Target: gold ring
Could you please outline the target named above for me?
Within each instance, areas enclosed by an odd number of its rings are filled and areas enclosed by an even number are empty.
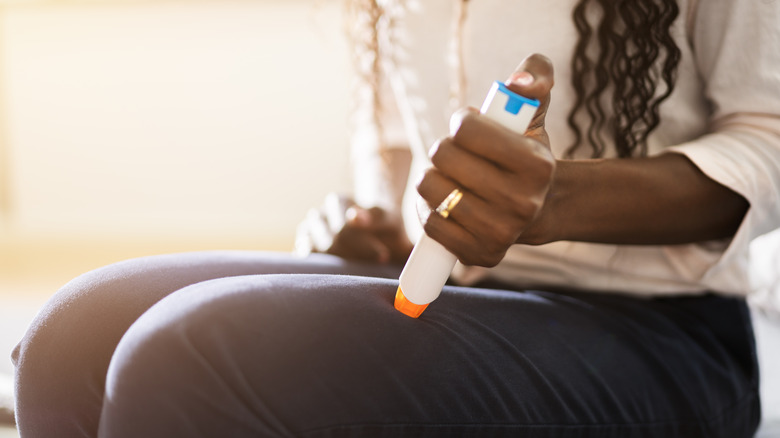
[[[464,194],[458,189],[454,189],[441,203],[435,210],[436,212],[444,218],[448,218],[451,212],[457,205],[461,200]]]

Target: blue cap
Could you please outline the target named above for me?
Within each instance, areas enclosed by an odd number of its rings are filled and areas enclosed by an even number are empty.
[[[541,103],[537,100],[524,97],[512,91],[503,83],[499,81],[496,81],[499,91],[507,95],[508,100],[504,110],[512,114],[517,115],[523,105],[530,105],[538,108]]]

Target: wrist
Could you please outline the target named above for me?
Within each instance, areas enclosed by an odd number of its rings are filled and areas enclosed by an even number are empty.
[[[555,213],[560,210],[560,206],[566,196],[568,184],[568,162],[561,160],[557,160],[554,173],[542,207],[534,219],[523,232],[517,240],[517,244],[536,245],[540,245],[549,243],[564,239],[565,233],[562,228],[564,224],[559,219],[559,215]]]
[[[585,159],[581,160],[557,160],[555,170],[542,208],[534,220],[518,239],[517,243],[532,245],[540,245],[563,240],[581,240],[583,231],[583,220],[590,215],[586,210],[592,207],[597,201],[594,196],[602,191],[596,187],[598,183],[592,176],[603,171],[604,159]]]

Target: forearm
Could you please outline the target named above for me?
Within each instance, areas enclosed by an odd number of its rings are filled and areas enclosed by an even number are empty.
[[[562,240],[617,244],[643,244],[666,245],[689,243],[729,237],[736,232],[749,206],[742,196],[710,179],[683,155],[671,153],[651,158],[559,161],[544,207],[537,218],[521,236],[517,243],[539,244]]]

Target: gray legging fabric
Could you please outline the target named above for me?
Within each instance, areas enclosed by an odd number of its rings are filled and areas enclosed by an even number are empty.
[[[123,262],[88,273],[65,286],[46,304],[13,354],[17,372],[17,420],[23,437],[222,437],[448,436],[613,437],[751,437],[759,422],[758,375],[749,316],[741,300],[710,295],[648,300],[618,295],[564,291],[514,291],[498,284],[483,288],[445,287],[441,297],[417,320],[402,315],[391,307],[400,268],[352,263],[322,254],[303,259],[280,254],[245,252],[209,252],[150,257]]]

